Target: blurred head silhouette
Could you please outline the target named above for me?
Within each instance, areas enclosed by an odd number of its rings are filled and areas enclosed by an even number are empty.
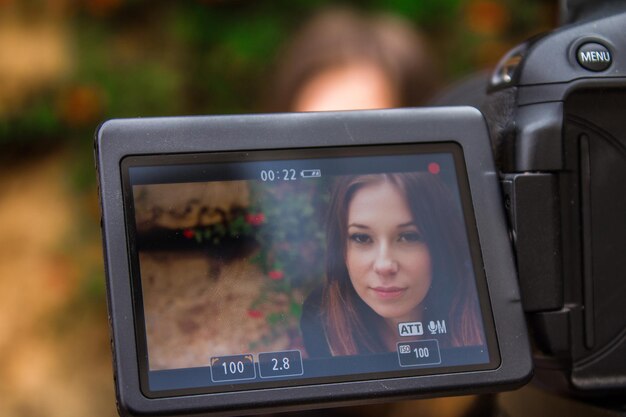
[[[436,72],[422,36],[407,22],[396,16],[388,15],[365,15],[349,9],[328,9],[313,17],[295,36],[280,56],[268,105],[270,111],[311,111],[369,109],[422,105],[433,94],[436,84]]]

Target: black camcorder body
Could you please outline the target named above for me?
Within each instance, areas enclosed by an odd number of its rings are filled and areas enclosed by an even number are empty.
[[[577,396],[615,399],[619,404],[626,394],[626,259],[626,120],[623,115],[626,110],[626,8],[624,2],[586,2],[571,10],[570,16],[575,22],[519,46],[502,59],[489,82],[488,95],[482,108],[488,120],[516,252],[517,266],[523,302],[534,342],[536,381],[550,388]]]
[[[230,415],[499,391],[517,388],[530,380],[534,367],[535,381],[546,388],[623,410],[626,389],[626,141],[626,11],[625,3],[608,1],[589,7],[587,2],[565,4],[569,24],[519,46],[504,57],[490,78],[480,110],[467,106],[366,111],[111,120],[99,126],[95,141],[115,385],[121,415]]]

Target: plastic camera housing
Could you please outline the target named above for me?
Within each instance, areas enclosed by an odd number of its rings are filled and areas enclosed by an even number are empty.
[[[499,391],[516,388],[528,381],[533,368],[502,199],[485,121],[478,110],[467,107],[322,113],[109,120],[98,129],[95,147],[100,191],[109,312],[117,398],[121,415],[212,413],[222,415],[302,409],[395,400]],[[251,342],[244,346],[228,340],[201,340],[207,351],[188,363],[155,361],[161,344],[153,333],[168,322],[165,315],[155,319],[147,288],[145,259],[152,245],[177,249],[178,253],[202,253],[210,256],[220,242],[195,245],[191,232],[171,232],[174,243],[149,235],[138,225],[139,191],[200,187],[237,182],[265,193],[282,186],[289,193],[297,193],[303,186],[320,181],[319,201],[328,201],[325,185],[357,175],[435,178],[451,190],[454,212],[459,212],[465,264],[458,267],[469,273],[467,297],[473,297],[479,324],[479,341],[465,344],[452,337],[452,332],[463,332],[462,315],[431,316],[398,328],[396,351],[381,352],[361,350],[338,354],[330,341],[327,354],[314,352],[312,345],[265,350]],[[328,332],[323,289],[317,304],[304,294],[300,325],[307,343],[306,308],[319,308],[321,320],[315,331]],[[255,223],[243,206],[252,254],[261,244],[254,231],[265,218]],[[311,287],[325,288],[327,276],[311,277]],[[436,241],[426,241],[436,271]],[[387,299],[404,296],[395,287],[381,291],[397,291],[377,296]],[[396,241],[415,246],[415,236],[403,234]],[[219,278],[235,288],[241,280],[231,275]],[[438,275],[432,271],[431,297],[447,297],[433,291]],[[417,204],[418,197],[406,197],[408,207]],[[177,360],[187,355],[183,342]],[[206,305],[216,302],[215,295],[208,295]],[[294,319],[291,332],[298,332],[298,321]],[[372,313],[377,305],[360,307]],[[228,243],[236,246],[241,239],[235,237]],[[452,264],[455,255],[442,254]],[[330,340],[327,332],[316,339]],[[216,231],[209,225],[202,230]],[[287,370],[278,364],[289,363]],[[326,257],[335,256],[328,249]],[[232,327],[241,325],[233,319]],[[290,201],[290,194],[281,201]]]

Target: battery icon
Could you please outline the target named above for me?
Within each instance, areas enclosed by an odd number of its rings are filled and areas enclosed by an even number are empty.
[[[321,177],[321,170],[317,169],[311,169],[307,170],[301,170],[300,175],[303,178],[316,178]]]

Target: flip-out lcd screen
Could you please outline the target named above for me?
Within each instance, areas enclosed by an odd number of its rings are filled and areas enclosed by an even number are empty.
[[[396,145],[126,157],[122,163],[141,388],[147,397],[219,392],[444,373],[496,368],[500,363],[462,151],[453,143]]]

